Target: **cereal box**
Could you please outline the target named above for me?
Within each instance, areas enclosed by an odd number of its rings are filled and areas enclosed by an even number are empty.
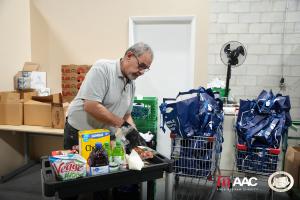
[[[79,154],[87,160],[91,151],[95,148],[95,144],[100,141],[103,145],[106,142],[110,142],[110,131],[106,129],[96,129],[94,130],[89,130],[79,131]]]

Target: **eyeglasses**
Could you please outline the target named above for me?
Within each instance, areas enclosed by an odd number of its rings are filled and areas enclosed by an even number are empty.
[[[135,54],[131,54],[136,58],[138,65],[138,67],[140,71],[148,72],[150,70],[150,66],[149,66],[144,63],[140,63],[136,55]]]

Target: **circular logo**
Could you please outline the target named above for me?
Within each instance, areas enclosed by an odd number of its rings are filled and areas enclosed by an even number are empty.
[[[274,173],[268,178],[268,184],[270,188],[274,191],[279,192],[285,192],[289,190],[293,187],[294,183],[294,179],[293,178],[289,173],[283,171],[279,171]]]

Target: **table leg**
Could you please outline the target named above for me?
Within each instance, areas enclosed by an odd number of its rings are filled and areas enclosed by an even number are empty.
[[[150,180],[148,181],[147,182],[147,200],[154,200],[154,188],[155,184],[154,180]]]
[[[169,173],[165,172],[165,200],[171,200],[172,198],[172,194],[173,184],[172,179],[173,181],[173,173]]]
[[[9,180],[19,174],[23,172],[34,165],[36,162],[29,159],[29,137],[27,133],[23,133],[24,135],[24,160],[25,164],[20,167],[5,175],[0,177],[0,183],[3,183]]]

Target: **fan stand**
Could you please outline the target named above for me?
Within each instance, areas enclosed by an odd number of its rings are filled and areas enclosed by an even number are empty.
[[[227,97],[227,101],[228,100],[229,88],[229,84],[231,76],[231,60],[229,60],[227,68],[226,84],[225,91],[225,95],[223,96]]]

